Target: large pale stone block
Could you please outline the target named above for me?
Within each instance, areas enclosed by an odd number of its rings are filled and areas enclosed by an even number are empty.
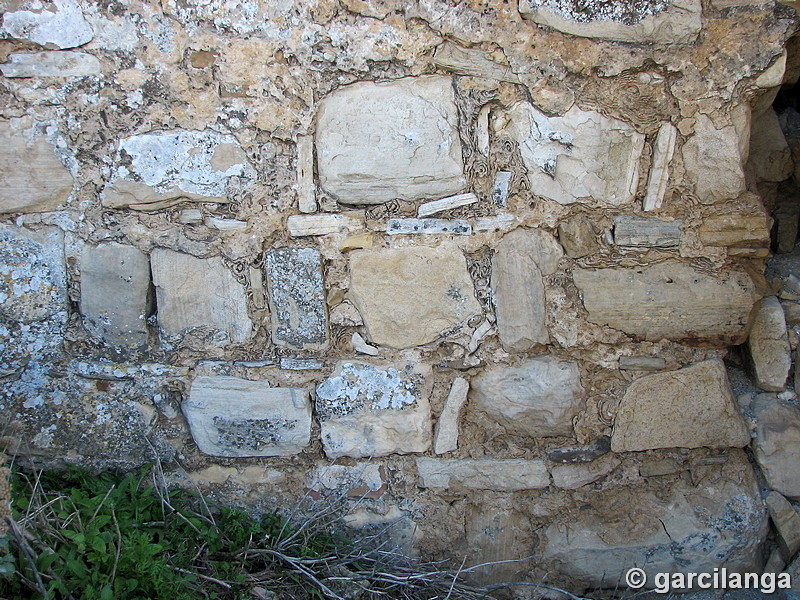
[[[762,299],[756,306],[747,343],[749,358],[756,384],[760,388],[769,391],[781,391],[785,389],[787,380],[791,366],[791,351],[783,309],[777,297],[773,296]]]
[[[725,366],[720,360],[715,359],[702,362],[679,370],[649,375],[636,380],[629,386],[617,409],[611,443],[613,452],[622,452],[677,447],[690,448],[706,447],[717,448],[746,446],[750,441],[749,430],[740,413],[729,383]]]
[[[550,478],[546,467],[542,460],[500,459],[439,459],[422,457],[416,459],[421,488],[448,488],[459,485],[465,488],[499,491],[517,491],[529,489],[541,489],[549,486]]]
[[[655,341],[660,339],[697,340],[720,345],[740,344],[744,341],[751,308],[758,298],[751,278],[744,272],[736,271],[711,275],[696,270],[688,264],[669,262],[641,268],[609,268],[590,270],[576,268],[573,272],[574,281],[581,293],[590,321],[609,326],[632,335]]]
[[[362,82],[340,88],[322,101],[317,118],[316,142],[318,174],[322,187],[345,204],[380,204],[395,198],[411,200],[422,197],[439,197],[460,192],[465,186],[460,142],[457,131],[457,115],[451,78],[438,76],[423,76],[382,83]]]
[[[266,270],[272,320],[272,334],[274,344],[301,349],[319,349],[327,346],[328,334],[327,309],[325,303],[324,286],[322,268],[322,258],[319,252],[312,248],[283,248],[269,251],[266,256]]]
[[[332,459],[342,457],[373,457],[426,451],[431,445],[431,412],[428,398],[431,386],[429,379],[430,368],[420,364],[380,367],[369,364],[343,361],[339,363],[333,375],[316,388],[316,408],[320,419],[322,443],[327,456]]]
[[[252,323],[248,314],[246,293],[243,285],[238,282],[219,257],[204,259],[166,249],[155,249],[151,255],[152,278],[156,289],[159,326],[165,334],[171,337],[178,336],[194,328],[207,328],[225,333],[231,342],[244,342],[252,336]]]
[[[101,74],[101,63],[95,56],[84,52],[64,51],[43,51],[32,53],[14,53],[9,55],[7,63],[0,65],[0,70],[3,76],[11,78],[53,77],[64,78],[82,77]]]
[[[40,212],[54,210],[67,199],[73,187],[73,177],[56,156],[54,146],[43,137],[30,137],[25,134],[31,123],[23,119],[13,119],[0,123],[0,213],[25,212]]]
[[[115,243],[92,247],[85,247],[81,255],[80,268],[81,297],[80,308],[86,326],[89,331],[112,346],[122,348],[141,346],[147,342],[147,325],[148,297],[150,282],[150,268],[148,256],[134,247]]]
[[[267,381],[251,381],[229,376],[200,376],[193,381],[189,396],[181,406],[193,436],[200,450],[206,454],[227,457],[271,456],[288,456],[297,454],[310,443],[311,419],[311,404],[307,390],[292,388],[272,388]]]
[[[800,409],[788,401],[776,399],[773,395],[766,394],[759,396],[750,406],[756,418],[756,427],[753,445],[756,460],[765,476],[768,486],[793,500],[800,500],[800,462],[797,458],[800,451]]]
[[[738,128],[733,124],[717,129],[711,119],[703,114],[697,114],[694,135],[684,144],[682,152],[687,178],[694,183],[696,193],[702,203],[711,203],[738,197],[745,189],[745,177],[743,167],[747,152],[743,152],[741,134]]]
[[[572,419],[584,406],[578,365],[573,362],[561,361],[551,357],[538,357],[522,363],[516,367],[497,366],[486,370],[471,381],[471,410],[480,411],[497,420],[509,433],[534,437],[569,435],[573,433]]]
[[[529,177],[533,193],[566,204],[582,201],[595,201],[616,206],[632,202],[638,184],[639,160],[643,150],[645,137],[627,124],[594,111],[585,111],[575,106],[562,116],[550,117],[527,103],[517,103],[508,112],[508,120],[502,123],[498,120],[497,133],[507,135],[518,143]]]
[[[466,267],[466,261],[461,251],[454,244],[444,244],[436,248],[416,247],[357,251],[352,254],[350,266],[351,280],[349,296],[363,318],[371,341],[376,344],[396,348],[406,348],[429,343],[439,338],[442,332],[480,313],[481,309],[474,295],[474,287]]]
[[[0,37],[29,41],[47,48],[66,49],[81,46],[89,42],[93,37],[93,30],[84,17],[82,10],[76,0],[55,0],[38,10],[10,10],[4,13],[0,30]]]

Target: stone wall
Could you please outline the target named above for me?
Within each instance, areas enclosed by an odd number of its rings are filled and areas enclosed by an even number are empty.
[[[0,299],[0,434],[15,437],[17,454],[99,467],[129,467],[159,458],[174,481],[197,484],[213,495],[258,508],[293,505],[302,494],[324,502],[345,498],[347,523],[356,528],[385,527],[406,552],[470,563],[537,557],[496,567],[483,578],[556,582],[576,589],[619,586],[622,573],[634,564],[655,571],[781,569],[797,549],[780,543],[797,516],[789,501],[800,500],[800,412],[790,377],[800,318],[800,257],[794,253],[800,210],[800,115],[789,91],[800,76],[797,12],[782,3],[753,0],[494,1],[296,0],[267,1],[15,0],[0,8]]]

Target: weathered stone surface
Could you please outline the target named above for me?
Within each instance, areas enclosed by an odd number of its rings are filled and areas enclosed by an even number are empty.
[[[555,449],[547,453],[547,458],[552,462],[569,464],[574,463],[588,463],[610,452],[610,438],[606,437],[601,437],[584,446],[567,446]]]
[[[615,219],[614,240],[617,245],[639,247],[657,247],[666,248],[679,246],[681,236],[682,220],[667,221],[653,217],[626,216],[620,216]]]
[[[492,59],[489,54],[477,48],[467,48],[446,40],[444,43],[437,47],[433,58],[434,64],[446,70],[462,75],[482,77],[514,83],[520,83],[519,77],[513,73],[511,67],[500,64]]]
[[[386,230],[389,235],[414,234],[437,234],[472,235],[472,227],[467,221],[461,220],[453,220],[430,218],[397,218],[388,220]]]
[[[646,139],[627,124],[594,111],[584,111],[575,106],[563,116],[550,117],[527,103],[517,103],[508,112],[508,122],[496,133],[507,135],[517,142],[528,172],[532,190],[537,194],[564,204],[592,200],[616,206],[632,201],[637,188],[639,169],[639,159]]]
[[[724,363],[714,358],[679,370],[645,376],[631,383],[617,408],[611,444],[612,450],[616,452],[637,451],[659,448],[683,447],[688,448],[709,447],[713,448],[742,447],[750,443],[749,430],[740,413],[731,389]]]
[[[566,33],[583,37],[607,39],[624,42],[645,43],[665,43],[692,42],[702,28],[701,16],[702,12],[700,0],[674,0],[670,2],[649,2],[643,5],[639,2],[634,9],[630,3],[620,2],[609,4],[585,4],[571,0],[519,0],[519,10],[523,17]]]
[[[382,83],[362,82],[339,88],[322,101],[317,117],[316,143],[318,172],[321,186],[345,204],[380,204],[396,198],[412,200],[421,197],[439,197],[460,192],[466,185],[457,128],[457,116],[451,78],[438,76],[423,76]]]
[[[280,368],[286,370],[294,370],[298,371],[309,370],[318,370],[324,368],[324,361],[317,359],[305,359],[283,358],[280,361]]]
[[[81,289],[80,310],[88,330],[113,347],[126,348],[141,346],[147,342],[147,331],[148,299],[150,284],[150,268],[148,256],[132,246],[113,243],[91,247],[85,247],[80,259]]]
[[[656,573],[695,572],[711,573],[716,568],[724,567],[732,571],[758,572],[761,564],[761,548],[768,532],[768,523],[749,463],[743,453],[737,452],[727,463],[709,473],[703,485],[695,487],[685,480],[676,481],[669,490],[656,491],[643,487],[624,487],[610,492],[593,494],[592,501],[584,510],[552,524],[545,531],[544,559],[576,585],[612,588],[625,586],[624,574],[634,565],[644,569],[651,587]]]
[[[756,385],[762,389],[769,391],[781,391],[785,389],[787,380],[791,366],[791,350],[789,344],[785,318],[780,302],[777,297],[771,296],[760,301],[755,308],[747,344],[749,355],[749,361],[751,365]]]
[[[424,488],[450,488],[456,486],[474,489],[483,489],[499,491],[514,491],[545,488],[550,484],[550,478],[543,461],[514,459],[505,460],[497,459],[455,459],[451,460],[420,457],[415,460],[420,479],[420,486]]]
[[[441,414],[435,426],[433,447],[436,454],[443,454],[458,449],[459,423],[461,411],[467,399],[469,388],[469,381],[458,376],[453,382]]]
[[[756,398],[750,406],[756,418],[755,437],[753,443],[755,457],[766,479],[768,486],[793,500],[800,500],[800,462],[797,458],[800,447],[800,409],[795,405],[787,401],[777,399],[767,393]]]
[[[35,53],[15,53],[8,55],[9,62],[0,65],[0,70],[3,76],[11,78],[52,77],[74,78],[101,74],[101,62],[92,55],[84,52],[62,51],[43,51]]]
[[[695,191],[701,202],[709,203],[738,197],[745,189],[745,178],[743,168],[744,156],[740,135],[733,124],[717,129],[711,119],[705,115],[699,113],[696,118],[695,133],[684,145],[682,152],[688,179],[695,183]]]
[[[505,235],[497,247],[492,262],[491,286],[493,290],[500,341],[507,352],[526,352],[538,344],[547,344],[549,340],[546,324],[545,299],[542,273],[551,274],[556,270],[558,262],[563,255],[562,249],[551,235],[543,231],[519,228]]]
[[[287,226],[290,236],[295,237],[318,236],[358,229],[363,227],[363,222],[349,215],[335,214],[320,214],[316,215],[292,215],[287,218]]]
[[[774,109],[769,108],[753,119],[750,140],[748,169],[758,181],[765,181],[780,182],[791,177],[794,171],[794,164],[791,151],[785,137]]]
[[[652,163],[648,179],[646,195],[643,201],[643,211],[650,211],[655,210],[661,207],[667,190],[669,178],[669,169],[674,153],[677,136],[677,129],[670,123],[664,123],[659,130],[653,148]]]
[[[23,212],[38,212],[54,210],[67,199],[73,187],[73,177],[56,156],[54,146],[42,137],[28,137],[23,129],[29,124],[24,119],[12,119],[5,122],[0,122],[0,213]]]
[[[784,561],[790,562],[800,548],[800,515],[782,494],[771,490],[766,497],[766,502],[769,513],[776,530],[779,545]]]
[[[669,339],[694,339],[722,345],[742,343],[745,338],[749,313],[757,298],[753,282],[745,272],[735,271],[712,276],[699,271],[684,263],[666,262],[649,267],[639,268],[607,268],[594,270],[578,269],[573,270],[573,278],[582,295],[591,322],[610,326],[623,332],[650,340]]]
[[[207,328],[225,333],[230,342],[244,342],[252,336],[252,323],[248,315],[245,289],[235,278],[219,257],[200,259],[186,254],[159,248],[151,252],[151,264],[153,283],[156,289],[159,327],[169,337],[179,336],[194,328]]]
[[[228,184],[234,176],[246,183],[255,177],[255,172],[239,144],[233,136],[220,134],[211,130],[198,131],[174,130],[170,131],[156,131],[127,137],[120,141],[116,158],[117,165],[112,179],[103,192],[103,204],[115,208],[133,207],[140,205],[155,205],[154,209],[165,208],[182,200],[225,201]]]
[[[327,309],[325,302],[321,254],[313,248],[284,248],[270,251],[266,256],[266,268],[272,323],[273,342],[279,345],[288,346],[300,349],[315,349],[324,348],[328,341]]]
[[[371,498],[380,497],[386,488],[385,479],[386,475],[384,466],[371,462],[361,462],[351,466],[326,464],[318,467],[311,473],[307,484],[310,489],[322,492],[326,491],[340,493],[344,491],[347,496],[359,498]]]
[[[368,344],[358,332],[354,332],[351,337],[351,341],[353,348],[356,353],[372,356],[379,356],[379,350],[374,346]]]
[[[311,419],[311,404],[307,390],[292,388],[272,388],[267,381],[250,381],[234,377],[222,376],[200,376],[193,381],[189,396],[183,403],[182,408],[194,439],[201,451],[209,455],[229,457],[268,456],[288,456],[297,454],[310,443]]]
[[[425,203],[419,206],[417,214],[419,218],[425,217],[447,210],[477,203],[478,199],[475,193],[468,193],[456,195]]]
[[[550,471],[555,486],[564,489],[577,489],[598,480],[607,475],[612,471],[620,464],[620,460],[616,457],[607,455],[592,462],[556,465]]]
[[[47,48],[64,49],[77,47],[87,43],[93,38],[93,30],[86,20],[78,3],[74,0],[55,0],[44,8],[37,10],[10,10],[4,13],[0,33],[0,37],[29,41]]]
[[[407,364],[400,367],[378,367],[367,363],[340,362],[332,375],[316,388],[316,409],[320,419],[322,443],[327,456],[332,459],[345,456],[356,457],[373,457],[426,451],[431,445],[431,416],[428,395],[430,391],[430,368],[421,364]]]
[[[495,175],[492,191],[492,201],[497,207],[504,208],[506,207],[513,173],[510,171],[498,171]]]
[[[351,279],[349,297],[364,319],[370,341],[376,344],[396,348],[406,348],[433,342],[446,330],[480,313],[480,307],[474,295],[473,283],[467,271],[465,257],[455,245],[444,244],[436,248],[415,247],[358,251],[352,254],[350,263]]]
[[[588,216],[584,214],[579,214],[559,224],[558,230],[559,240],[564,249],[565,253],[571,258],[579,258],[593,254],[599,251],[599,246],[592,223]]]
[[[619,368],[622,370],[630,370],[653,371],[663,370],[666,366],[666,360],[661,357],[633,356],[621,356],[619,359]]]
[[[314,143],[313,136],[307,135],[302,136],[298,136],[297,145],[297,176],[298,198],[298,209],[303,213],[312,213],[316,212],[318,205],[316,198],[316,186],[314,180]]]
[[[472,380],[471,409],[482,412],[495,419],[510,433],[535,437],[569,435],[573,433],[572,419],[584,406],[578,366],[575,362],[561,361],[551,357],[538,357],[524,362],[516,367],[497,366],[486,370]]]
[[[768,249],[770,245],[770,230],[772,221],[759,200],[756,206],[753,196],[748,194],[747,202],[753,209],[746,212],[730,207],[717,214],[710,214],[706,215],[697,230],[700,239],[703,244],[710,246],[721,246],[731,248],[737,248]]]

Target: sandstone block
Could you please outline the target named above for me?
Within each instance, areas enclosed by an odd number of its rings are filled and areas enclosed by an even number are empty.
[[[431,416],[428,395],[430,391],[430,367],[408,364],[398,367],[380,367],[365,363],[339,362],[332,376],[316,387],[316,408],[320,419],[322,443],[327,456],[332,459],[343,457],[372,457],[427,451],[431,442]]]
[[[42,10],[9,10],[4,13],[0,30],[0,37],[29,41],[44,47],[54,49],[66,49],[81,46],[89,42],[93,37],[93,30],[84,17],[82,10],[76,0],[55,0]]]
[[[416,462],[422,488],[448,488],[459,485],[465,488],[499,491],[516,491],[530,489],[543,489],[551,483],[548,472],[542,460],[526,460],[472,459],[450,460],[419,457]]]
[[[81,257],[81,294],[80,309],[87,329],[113,347],[126,348],[141,346],[147,342],[147,329],[148,299],[150,283],[150,266],[148,257],[135,247],[114,243],[84,248]]]
[[[316,142],[318,174],[322,187],[345,204],[380,204],[395,198],[410,200],[422,197],[441,197],[459,192],[466,186],[461,155],[461,146],[457,131],[457,115],[451,78],[438,76],[424,76],[381,83],[361,82],[339,88],[322,101],[317,118]]]
[[[581,292],[590,321],[609,326],[629,334],[653,341],[663,339],[686,340],[699,340],[720,345],[738,344],[744,341],[750,311],[758,296],[751,278],[744,272],[736,271],[711,275],[698,271],[684,263],[667,262],[648,267],[634,268],[574,269],[573,274],[574,282]]]
[[[302,389],[290,388],[272,388],[266,381],[250,381],[234,377],[222,376],[200,376],[193,381],[189,396],[182,406],[193,437],[200,450],[206,454],[227,457],[271,456],[288,456],[297,454],[310,443],[311,418],[311,405],[308,392]]]
[[[579,214],[559,224],[558,230],[559,240],[564,249],[565,253],[571,258],[579,258],[593,254],[599,251],[599,246],[591,220],[584,214]]]
[[[350,267],[351,281],[349,296],[363,318],[371,343],[395,348],[406,348],[433,342],[446,330],[480,313],[481,309],[474,295],[473,283],[467,271],[465,257],[455,245],[444,244],[436,248],[418,246],[414,247],[357,251],[351,255]]]
[[[206,328],[225,333],[230,342],[244,342],[252,336],[252,323],[248,314],[246,293],[243,285],[238,282],[219,257],[203,259],[166,249],[155,249],[150,256],[153,281],[156,290],[159,326],[166,335],[172,337],[179,336],[194,328]]]
[[[0,70],[3,76],[11,78],[54,77],[75,78],[101,74],[101,63],[95,56],[84,52],[64,51],[43,51],[34,53],[13,53],[8,56],[9,62],[0,65]]]
[[[614,452],[638,451],[659,448],[683,447],[688,448],[709,447],[713,448],[740,447],[748,445],[750,440],[749,430],[740,413],[729,383],[725,365],[715,358],[674,371],[647,375],[631,383],[620,402],[615,419],[611,445]]]
[[[652,247],[667,248],[680,246],[682,220],[668,221],[652,217],[620,216],[615,219],[614,240],[617,245],[637,247]]]
[[[534,437],[569,435],[573,432],[572,419],[584,406],[578,365],[573,362],[561,361],[551,357],[539,357],[525,361],[516,367],[497,366],[486,370],[472,380],[471,408],[486,414],[500,423],[509,433]]]
[[[645,137],[624,122],[604,116],[594,111],[584,111],[575,106],[563,116],[550,117],[527,103],[517,103],[508,111],[508,120],[497,133],[507,135],[518,144],[530,179],[531,187],[537,194],[564,204],[592,200],[615,206],[625,204],[633,200],[638,182],[640,156],[643,150]]]
[[[705,215],[697,231],[702,243],[709,246],[718,246],[734,248],[768,249],[770,245],[770,230],[773,222],[763,209],[744,212],[731,207],[718,214]]]
[[[319,252],[312,248],[283,248],[269,251],[266,256],[266,270],[272,321],[273,342],[279,345],[302,349],[317,349],[326,347],[328,339],[327,309],[325,303],[324,287],[322,267],[322,258]]]
[[[738,197],[745,189],[745,178],[743,168],[744,158],[739,131],[733,124],[717,129],[709,117],[699,113],[696,118],[695,133],[683,146],[683,156],[687,177],[695,183],[695,191],[701,202],[709,203]]]
[[[753,445],[756,460],[765,476],[768,486],[792,500],[800,500],[800,462],[797,458],[800,447],[800,409],[795,405],[787,401],[777,399],[765,393],[757,398],[750,406],[756,418],[756,427]]]
[[[458,376],[453,382],[441,414],[436,424],[434,432],[434,452],[439,455],[456,450],[458,446],[459,422],[461,411],[467,399],[469,388],[469,381]]]
[[[760,388],[769,391],[784,391],[791,366],[791,349],[789,343],[785,317],[778,297],[772,296],[763,299],[756,305],[747,343],[749,358],[756,384]]]

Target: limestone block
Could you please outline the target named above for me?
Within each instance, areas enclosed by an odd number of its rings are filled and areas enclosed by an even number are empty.
[[[461,155],[461,145],[457,131],[457,115],[451,78],[439,76],[422,76],[381,83],[361,82],[339,88],[321,102],[317,118],[316,143],[318,172],[321,186],[344,204],[380,204],[395,198],[410,200],[422,197],[440,197],[460,192],[466,186]]]
[[[386,230],[389,235],[439,234],[468,235],[472,235],[472,227],[467,221],[461,220],[453,220],[430,218],[395,218],[388,220]]]
[[[447,210],[473,204],[479,201],[475,193],[468,193],[456,195],[425,203],[419,206],[417,214],[419,218],[425,217]]]
[[[76,0],[55,0],[39,10],[9,10],[3,14],[2,25],[0,29],[0,37],[29,41],[47,48],[58,49],[67,49],[81,46],[89,42],[93,37],[93,30],[84,17],[81,9]]]
[[[504,208],[506,207],[513,175],[512,171],[498,171],[495,175],[492,190],[492,201],[497,207]]]
[[[670,2],[651,1],[647,2],[583,3],[572,0],[519,0],[519,11],[523,17],[566,33],[578,36],[636,43],[682,43],[694,41],[701,29],[701,0],[674,0]]]
[[[755,307],[747,344],[749,359],[756,385],[762,389],[769,391],[781,391],[785,389],[787,380],[791,366],[791,351],[789,343],[785,318],[780,302],[777,297],[771,296],[761,300]]]
[[[153,283],[156,289],[159,326],[168,337],[179,336],[191,329],[203,327],[225,333],[229,341],[239,343],[248,340],[252,334],[252,323],[248,315],[246,293],[243,285],[238,282],[219,257],[203,259],[166,249],[155,249],[151,255],[151,264]]]
[[[653,585],[655,574],[683,572],[712,573],[717,568],[725,567],[731,572],[758,572],[761,565],[761,551],[768,532],[768,520],[749,464],[743,453],[737,452],[723,465],[710,474],[712,482],[695,487],[685,479],[677,480],[666,490],[652,490],[647,487],[626,486],[607,492],[595,492],[586,508],[566,519],[557,520],[546,528],[543,559],[576,584],[610,589],[625,586],[624,574],[634,565],[646,570],[648,584]]]
[[[793,500],[800,500],[800,462],[797,458],[800,447],[800,409],[795,405],[787,401],[777,399],[767,393],[756,398],[751,407],[756,418],[756,427],[753,445],[756,460],[765,476],[768,486]]]
[[[616,245],[638,247],[655,247],[666,248],[679,246],[681,236],[682,220],[667,221],[653,217],[643,217],[625,215],[615,218],[614,239]]]
[[[701,202],[709,203],[738,197],[745,189],[745,177],[743,169],[746,153],[742,152],[740,133],[733,124],[717,129],[709,117],[703,114],[697,114],[694,133],[684,145],[682,151],[687,178],[695,184],[695,191]]]
[[[116,158],[116,166],[112,179],[103,191],[103,205],[118,208],[154,205],[151,209],[165,208],[182,200],[220,201],[224,202],[230,180],[235,177],[246,183],[255,178],[255,172],[243,150],[234,137],[211,131],[172,130],[168,131],[158,131],[130,136],[120,140]]]
[[[415,460],[422,488],[448,488],[456,486],[472,489],[481,489],[497,491],[516,491],[530,489],[541,489],[549,486],[550,480],[547,469],[542,460],[500,459],[440,459],[420,457]]]
[[[612,451],[619,452],[678,447],[689,448],[707,447],[718,448],[747,446],[750,441],[749,430],[740,413],[729,383],[724,363],[717,359],[711,359],[674,371],[652,374],[633,381],[623,396],[616,413],[611,443]]]
[[[782,494],[771,490],[766,497],[766,502],[769,513],[776,530],[779,545],[784,561],[790,561],[800,549],[800,515]]]
[[[550,343],[546,325],[545,298],[542,274],[552,274],[557,268],[558,263],[563,254],[563,250],[551,235],[543,231],[518,228],[504,236],[498,245],[492,261],[491,285],[494,297],[500,341],[507,352],[526,352],[536,345]]]
[[[297,137],[297,175],[298,197],[298,208],[301,213],[312,213],[316,212],[318,205],[316,198],[316,186],[314,180],[314,143],[313,136],[307,135]]]
[[[518,144],[528,173],[532,192],[563,204],[592,200],[615,206],[625,204],[633,200],[638,182],[640,156],[643,150],[645,137],[623,121],[606,117],[595,111],[585,111],[574,106],[563,116],[550,117],[527,103],[517,103],[508,112],[506,122],[496,121],[497,134],[507,135]]]
[[[528,360],[515,367],[498,366],[487,369],[472,380],[471,409],[485,413],[503,426],[509,433],[534,437],[569,435],[573,433],[572,419],[584,406],[578,363],[557,360],[548,356]]]
[[[666,360],[661,357],[633,356],[621,356],[619,359],[619,368],[622,370],[649,371],[656,371],[666,369]]]
[[[467,399],[469,388],[469,381],[458,376],[453,382],[441,414],[436,424],[434,432],[434,443],[433,447],[436,454],[442,454],[456,450],[458,446],[459,422],[461,411]]]
[[[200,376],[193,381],[189,396],[183,403],[182,408],[195,442],[203,453],[222,457],[289,456],[300,453],[310,442],[311,422],[311,404],[307,390],[295,388],[272,388],[267,381],[251,381],[229,376]]]
[[[401,248],[356,251],[351,255],[350,268],[351,280],[349,296],[364,320],[370,341],[376,344],[396,348],[406,348],[429,343],[439,338],[443,331],[468,320],[482,311],[475,297],[473,283],[467,271],[465,257],[454,244],[444,244],[435,248],[421,246]]]
[[[749,313],[757,298],[754,284],[746,272],[736,271],[711,275],[698,271],[684,263],[666,262],[649,267],[635,268],[574,269],[573,278],[582,295],[583,301],[592,322],[610,326],[623,332],[653,341],[664,339],[687,340],[694,339],[725,346],[742,343],[745,339]]]
[[[341,361],[332,375],[316,388],[316,408],[320,421],[322,442],[327,458],[352,457],[374,457],[427,451],[431,443],[431,416],[428,396],[430,392],[430,367],[421,364],[381,367],[365,363]]]
[[[323,214],[307,215],[292,215],[287,218],[287,228],[291,237],[302,237],[326,235],[351,230],[356,230],[363,227],[363,222],[349,215],[324,213]]]
[[[571,258],[579,258],[593,254],[599,251],[599,244],[596,237],[592,222],[588,216],[584,214],[579,214],[568,219],[559,224],[558,230],[559,240],[564,249],[565,253]]]
[[[600,479],[606,476],[620,464],[620,460],[613,456],[607,455],[591,462],[570,464],[562,464],[552,467],[551,472],[553,482],[555,486],[563,489],[577,489]]]
[[[148,257],[136,248],[116,243],[110,243],[92,247],[86,246],[81,254],[80,267],[80,277],[81,293],[80,308],[86,328],[94,335],[114,347],[121,348],[137,347],[146,343],[148,334],[146,320],[148,312],[148,298],[150,283],[150,266]]]
[[[643,202],[643,210],[648,211],[656,210],[661,207],[667,190],[669,178],[669,167],[674,154],[677,137],[677,128],[670,123],[664,123],[660,128],[653,146],[653,152],[652,163],[649,175],[645,198]]]
[[[773,222],[763,209],[749,211],[736,210],[734,206],[726,207],[724,211],[717,214],[709,214],[705,216],[697,231],[702,243],[709,246],[719,246],[731,248],[751,248],[755,249],[770,248],[770,230]]]
[[[335,492],[340,493],[344,492],[346,496],[359,498],[363,497],[368,498],[380,497],[386,489],[386,472],[383,466],[375,463],[364,461],[351,466],[324,464],[314,469],[310,474],[307,481],[307,488],[321,492]]]
[[[85,52],[63,51],[43,51],[34,53],[12,53],[8,57],[9,62],[0,65],[0,70],[3,76],[11,78],[51,77],[74,78],[101,74],[101,62],[94,56]]]
[[[283,248],[269,251],[266,256],[266,270],[272,320],[273,343],[298,349],[320,349],[326,347],[328,342],[328,326],[322,267],[322,258],[319,252],[312,248]]]
[[[481,77],[514,83],[520,83],[519,78],[513,72],[510,66],[503,65],[492,59],[491,55],[477,48],[468,48],[446,41],[437,47],[433,58],[434,64],[446,70],[462,75]]]
[[[56,156],[54,146],[42,137],[29,138],[24,130],[29,123],[23,119],[12,119],[5,122],[0,122],[0,214],[16,212],[30,213],[54,210],[67,199],[73,187],[73,177]]]
[[[783,181],[791,177],[794,171],[794,164],[791,151],[781,128],[777,115],[774,110],[770,107],[753,119],[751,129],[748,168],[757,181],[765,181],[778,182]]]

